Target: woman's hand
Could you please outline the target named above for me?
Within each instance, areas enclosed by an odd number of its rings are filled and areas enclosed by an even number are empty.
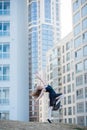
[[[36,104],[38,102],[38,98],[32,98]]]
[[[38,73],[35,74],[36,78],[37,78],[41,80],[41,75]]]
[[[47,85],[46,81],[45,81],[42,79],[40,74],[38,73],[35,74],[36,78],[37,78],[42,82],[45,87]]]
[[[36,103],[39,101],[38,98],[35,100],[35,104]]]

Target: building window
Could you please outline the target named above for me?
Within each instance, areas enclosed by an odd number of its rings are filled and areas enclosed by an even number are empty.
[[[65,63],[65,56],[63,56],[63,63]]]
[[[84,61],[84,70],[87,70],[87,59],[85,60]]]
[[[83,52],[84,56],[87,56],[87,47],[86,45],[83,49]]]
[[[56,58],[57,56],[57,48],[55,49],[53,49],[53,58]]]
[[[53,73],[51,71],[50,75],[50,79],[54,78],[53,77]]]
[[[75,103],[75,95],[72,96],[73,99],[73,103]]]
[[[87,86],[85,89],[85,96],[87,99]]]
[[[4,88],[0,87],[0,105],[4,105],[9,104],[9,88],[5,87]]]
[[[84,112],[84,103],[82,101],[81,103],[77,103],[77,113]]]
[[[86,127],[87,125],[87,115],[86,117]]]
[[[82,35],[82,42],[85,43],[87,42],[87,32],[84,32]]]
[[[8,43],[0,43],[0,58],[2,59],[11,57],[10,56],[10,44]]]
[[[57,86],[58,84],[58,80],[59,79],[55,78],[53,80],[53,86]]]
[[[61,85],[61,78],[59,78],[58,81],[58,85]]]
[[[70,71],[70,63],[68,63],[67,66],[67,71]]]
[[[80,2],[81,1],[77,0],[73,3],[73,11],[75,11],[79,8],[80,4]]]
[[[75,106],[73,106],[73,115],[75,115]]]
[[[72,80],[74,80],[74,72],[72,72]]]
[[[68,96],[68,104],[71,104],[71,96]]]
[[[72,124],[72,118],[69,118],[68,121],[68,123]]]
[[[70,82],[71,81],[70,74],[67,74],[67,82]]]
[[[7,111],[0,111],[0,120],[9,120],[9,112]]]
[[[63,83],[65,83],[66,82],[65,75],[63,78]]]
[[[9,71],[10,73],[10,69],[9,65],[0,65],[0,81],[5,80],[9,80],[10,76]]]
[[[64,86],[64,94],[66,94],[66,86]]]
[[[63,73],[65,73],[65,66],[63,66]]]
[[[48,0],[44,0],[45,12],[45,21],[50,23],[51,17],[51,0],[46,1]]]
[[[83,69],[83,63],[81,62],[77,64],[76,65],[76,71],[77,73],[82,71]]]
[[[70,107],[68,107],[68,115],[72,115],[72,108]]]
[[[62,48],[62,53],[64,53],[64,45]]]
[[[52,61],[52,55],[49,56],[49,61]]]
[[[59,10],[58,12],[59,6],[57,2],[56,5],[56,21],[59,21]]]
[[[60,75],[58,73],[58,68],[56,68],[58,67],[54,68],[53,72],[53,76],[54,78],[58,76],[56,75]]]
[[[72,60],[71,64],[71,68],[73,71],[74,67],[74,62]]]
[[[72,91],[74,91],[74,82],[72,85]]]
[[[75,58],[79,59],[82,58],[83,54],[82,49],[80,49],[76,51],[75,54]]]
[[[85,73],[84,76],[84,83],[87,84],[87,73]]]
[[[64,122],[67,123],[67,119],[64,119]]]
[[[86,104],[86,109],[85,107],[86,110],[85,111],[87,112],[87,101]]]
[[[77,12],[73,17],[73,23],[76,24],[80,19],[80,12]]]
[[[77,38],[74,40],[74,47],[76,48],[80,46],[82,42],[81,41],[81,36]]]
[[[8,22],[1,22],[0,20],[0,36],[9,36],[10,34],[10,23]]]
[[[77,119],[73,118],[73,124],[76,124],[76,120]]]
[[[61,56],[61,52],[59,47],[57,50],[57,56]]]
[[[84,126],[84,121],[85,123],[84,118],[84,116],[78,116],[77,119],[77,124],[81,126]]]
[[[75,36],[80,33],[81,29],[81,27],[79,23],[74,29],[74,36]]]
[[[59,63],[58,62],[56,57],[55,60],[54,58],[52,64],[53,62],[53,66],[54,68],[58,66]],[[51,68],[51,70],[52,70],[52,69]]]
[[[82,17],[83,17],[87,15],[87,4],[85,4],[85,5],[82,9],[81,14],[82,12]]]
[[[10,0],[0,0],[0,15],[9,15],[10,13]]]
[[[76,91],[76,98],[78,99],[82,99],[83,97],[83,89],[80,89]]]
[[[64,97],[64,105],[66,105],[66,97]]]
[[[33,22],[33,24],[36,24],[37,16],[37,5],[36,1],[33,1],[30,5],[29,3],[28,10],[28,14],[29,12],[28,16],[29,16],[28,20],[29,22]]]
[[[70,42],[69,42],[67,43],[66,44],[66,51],[70,49]]]
[[[82,27],[83,31],[85,29],[87,29],[87,23],[86,25],[87,21],[87,18],[85,18],[82,22]]]
[[[67,111],[65,107],[64,110],[64,115],[67,115]]]
[[[38,1],[38,18],[40,18],[40,1]]]
[[[67,88],[67,93],[70,93],[71,91],[71,85],[68,85]]]
[[[57,63],[58,67],[59,66],[61,65],[60,58],[58,58]]]
[[[66,61],[69,61],[70,59],[70,53],[69,51],[66,55]]]
[[[53,67],[51,62],[50,67],[50,71],[51,71]]]
[[[83,83],[83,76],[81,75],[79,76],[77,76],[76,79],[76,86],[82,85]]]
[[[81,0],[81,4],[84,4],[86,1],[87,0]]]
[[[74,59],[74,51],[71,51],[71,59]]]

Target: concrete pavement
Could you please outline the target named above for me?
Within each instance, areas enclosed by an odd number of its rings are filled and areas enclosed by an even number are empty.
[[[87,126],[86,128],[80,127],[73,125],[64,124],[58,123],[54,123],[50,124],[46,122],[46,123],[31,122],[26,122],[12,121],[6,121],[2,120],[4,121],[0,121],[0,130],[87,130]]]

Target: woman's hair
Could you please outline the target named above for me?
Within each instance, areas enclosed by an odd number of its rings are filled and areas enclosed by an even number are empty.
[[[41,93],[42,89],[37,89],[33,92],[32,93],[31,95],[35,98],[39,97],[40,93]]]

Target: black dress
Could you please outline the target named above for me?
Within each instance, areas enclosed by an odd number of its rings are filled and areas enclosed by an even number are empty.
[[[45,87],[47,93],[48,92],[49,93],[50,103],[49,105],[52,106],[54,105],[54,102],[55,98],[63,94],[61,93],[59,93],[59,94],[55,92],[53,88],[49,85],[47,85],[46,89]]]

